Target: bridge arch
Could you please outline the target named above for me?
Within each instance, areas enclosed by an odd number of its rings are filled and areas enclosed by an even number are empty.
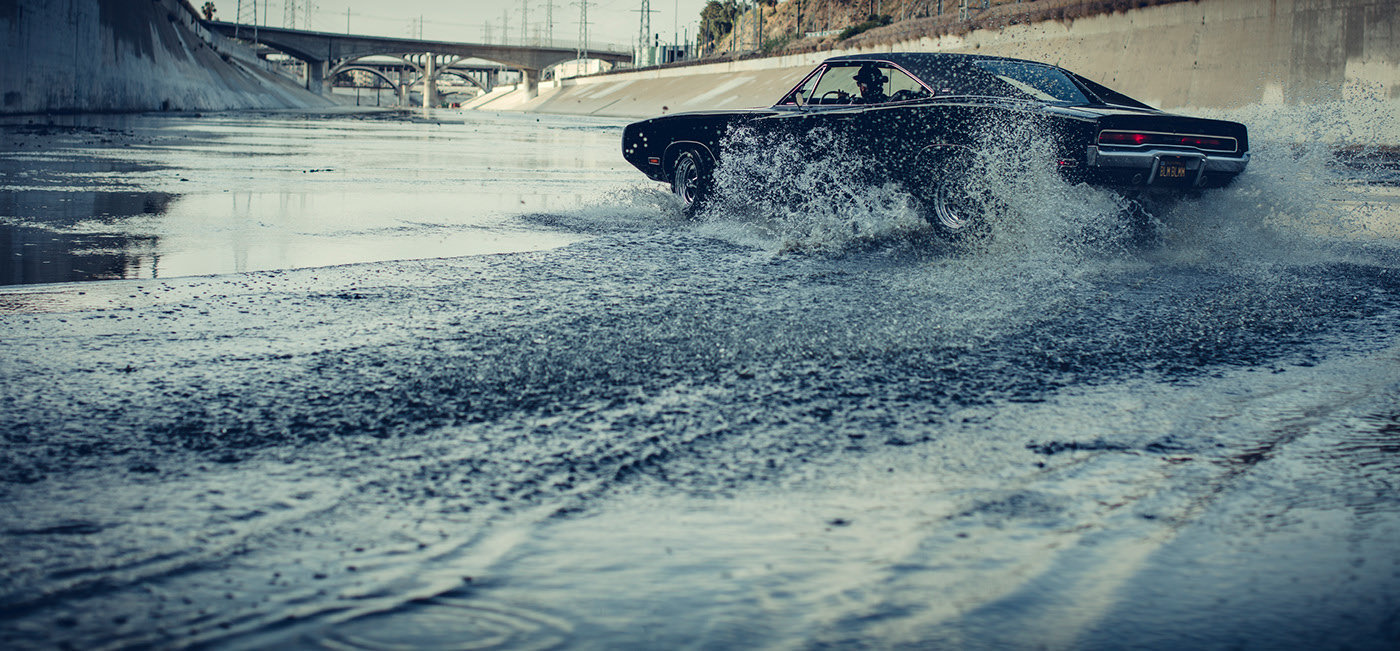
[[[472,77],[467,71],[456,69],[444,69],[441,74],[444,75],[451,75],[457,77],[486,92],[490,92],[491,89],[478,80]]]
[[[334,79],[334,76],[344,72],[357,71],[365,72],[373,75],[383,80],[394,90],[396,97],[401,104],[403,99],[402,90],[397,80],[391,79],[381,71],[368,66],[353,65],[349,66],[338,66],[335,73],[329,77]]]
[[[390,58],[414,70],[415,75],[414,80],[422,79],[423,67],[411,60],[406,55],[396,54],[368,54],[340,60],[329,70],[328,74],[331,78],[343,70],[357,66],[367,66],[372,65],[365,60],[374,57]]]
[[[453,65],[465,58],[462,56],[453,56],[449,61],[446,55],[442,58],[446,60],[442,62],[434,61],[432,67],[432,72],[431,83],[436,84],[438,80],[445,71]],[[431,54],[428,56],[436,56]]]

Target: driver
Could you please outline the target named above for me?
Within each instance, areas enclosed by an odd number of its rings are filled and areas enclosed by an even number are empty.
[[[861,67],[854,77],[854,81],[857,83],[861,96],[856,102],[870,104],[885,102],[888,98],[884,92],[884,86],[888,78],[881,72],[877,66],[868,64]]]

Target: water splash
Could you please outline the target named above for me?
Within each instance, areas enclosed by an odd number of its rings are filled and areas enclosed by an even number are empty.
[[[1124,262],[1147,257],[1181,264],[1267,266],[1274,262],[1327,261],[1350,255],[1358,239],[1376,240],[1394,236],[1394,209],[1356,188],[1395,176],[1393,154],[1357,140],[1388,134],[1397,118],[1374,119],[1376,135],[1364,129],[1340,106],[1322,113],[1326,117],[1309,124],[1295,108],[1256,106],[1221,118],[1244,120],[1254,135],[1252,166],[1230,187],[1180,195],[1124,193],[1065,181],[1055,169],[1052,139],[1039,124],[1021,120],[981,125],[975,175],[966,182],[994,200],[982,216],[989,235],[970,246],[949,247],[941,243],[922,216],[912,188],[869,174],[876,165],[853,153],[836,131],[820,128],[798,136],[769,134],[750,128],[735,128],[724,141],[724,155],[715,175],[715,200],[702,215],[702,233],[778,253],[801,252],[841,253],[876,246],[916,246],[939,252],[958,251],[1020,266],[1032,260],[1067,273],[1092,262]]]
[[[1171,262],[1211,268],[1266,272],[1278,265],[1290,266],[1370,259],[1368,251],[1395,248],[1397,212],[1395,202],[1386,200],[1383,188],[1369,187],[1370,180],[1377,177],[1370,169],[1338,163],[1343,150],[1330,143],[1304,143],[1255,140],[1250,168],[1226,189],[1208,191],[1182,198],[1163,212],[1165,243],[1159,254]]]
[[[576,205],[545,213],[524,214],[521,219],[532,224],[594,235],[643,231],[656,228],[677,228],[687,221],[675,196],[661,186],[630,183],[601,189],[593,194],[578,197]]]
[[[979,136],[978,173],[969,181],[994,198],[993,208],[983,215],[990,228],[990,235],[982,245],[983,253],[1000,258],[1030,258],[1060,264],[1078,265],[1092,258],[1117,258],[1136,249],[1139,235],[1129,210],[1131,205],[1128,199],[1111,190],[1068,182],[1058,174],[1052,136],[1039,124],[1017,122],[987,125]]]
[[[724,155],[715,174],[715,200],[703,214],[706,233],[777,252],[839,252],[876,245],[917,244],[948,251],[951,247],[938,243],[913,194],[924,190],[870,174],[878,166],[856,154],[834,130],[819,128],[796,137],[740,128],[730,133],[724,143]],[[979,217],[986,222],[990,237],[964,250],[986,255],[1078,260],[1108,252],[1118,254],[1133,248],[1133,233],[1123,218],[1129,202],[1115,192],[1067,183],[1056,173],[1049,138],[1028,124],[995,124],[984,127],[976,173],[967,182],[993,199],[990,209]]]
[[[895,181],[868,181],[861,172],[874,166],[853,153],[841,137],[830,129],[816,129],[798,137],[762,133],[754,129],[740,128],[731,132],[722,144],[724,154],[715,175],[715,201],[702,215],[707,233],[778,252],[835,252],[916,236],[929,230],[928,224],[918,215],[910,195]]]

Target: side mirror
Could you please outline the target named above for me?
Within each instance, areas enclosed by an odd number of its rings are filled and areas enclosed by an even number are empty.
[[[800,107],[805,106],[806,102],[805,97],[804,99],[803,91],[800,89],[794,92],[794,99],[796,103]]]

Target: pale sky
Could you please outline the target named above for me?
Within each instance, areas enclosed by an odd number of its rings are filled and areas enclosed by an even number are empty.
[[[418,36],[418,20],[422,20],[421,35],[424,39],[483,42],[489,31],[492,42],[501,43],[503,16],[507,23],[509,44],[520,43],[522,4],[527,11],[529,41],[533,41],[538,27],[542,40],[547,4],[553,2],[554,44],[572,47],[579,37],[580,0],[214,0],[220,20],[234,20],[240,6],[248,23],[253,3],[257,3],[260,24],[284,27],[288,3],[296,3],[298,18],[296,27],[305,29],[304,8],[308,1],[313,5],[310,28],[319,31],[345,32],[347,28],[347,8],[350,33],[401,37]],[[595,46],[611,43],[630,49],[639,32],[639,11],[643,0],[588,0],[589,44]],[[651,32],[660,34],[663,43],[672,42],[674,32],[695,34],[699,14],[707,0],[651,0]],[[197,8],[204,0],[190,0]]]

